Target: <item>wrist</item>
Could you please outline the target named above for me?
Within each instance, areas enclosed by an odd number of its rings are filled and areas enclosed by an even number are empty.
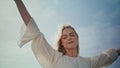
[[[15,2],[20,1],[22,0],[14,0]]]
[[[119,57],[120,55],[120,49],[117,49],[116,51],[118,54]]]

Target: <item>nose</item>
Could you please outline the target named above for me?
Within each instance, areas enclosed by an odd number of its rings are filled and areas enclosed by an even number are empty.
[[[68,41],[71,41],[72,39],[69,35],[68,37]]]

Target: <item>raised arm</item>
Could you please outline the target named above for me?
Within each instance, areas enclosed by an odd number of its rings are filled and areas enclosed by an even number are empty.
[[[101,53],[100,55],[92,57],[91,60],[91,65],[96,68],[97,68],[110,65],[116,60],[117,60],[117,59],[119,55],[120,49],[110,49],[106,50],[106,51]]]
[[[22,1],[23,0],[14,0],[16,4],[22,18],[26,25],[28,24],[31,17],[26,8]]]

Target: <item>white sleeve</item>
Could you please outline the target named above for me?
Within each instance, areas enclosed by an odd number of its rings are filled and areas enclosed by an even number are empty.
[[[91,68],[97,68],[110,65],[111,64],[117,59],[118,55],[115,49],[108,49],[108,50],[104,52],[97,56],[93,57],[92,56],[90,63],[91,61]]]
[[[19,42],[19,46],[21,47],[26,43],[32,40],[32,49],[35,56],[40,64],[44,67],[48,66],[53,63],[56,63],[54,62],[58,60],[56,59],[58,59],[61,54],[62,56],[62,54],[52,48],[48,43],[44,37],[44,36],[39,30],[34,20],[33,21],[32,17],[28,24],[25,28],[22,29],[25,29],[21,31],[23,31],[21,35],[21,38]]]
[[[34,18],[31,18],[27,26],[24,24],[23,25],[21,29],[21,32],[20,37],[18,41],[18,43],[19,47],[23,47],[22,46],[35,38],[36,38],[36,36],[41,34],[34,20],[32,19]]]

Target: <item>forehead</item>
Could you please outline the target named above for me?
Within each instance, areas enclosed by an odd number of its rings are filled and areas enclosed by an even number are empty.
[[[75,33],[75,31],[71,28],[66,28],[62,31],[62,35],[63,35],[71,33]]]

